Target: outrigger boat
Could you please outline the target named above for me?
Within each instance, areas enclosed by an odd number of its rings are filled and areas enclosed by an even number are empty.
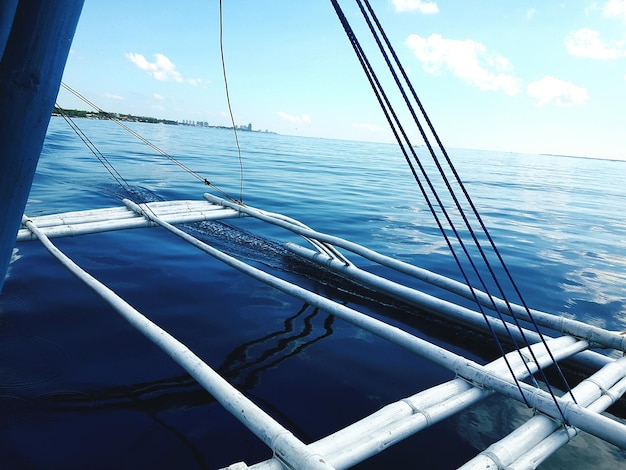
[[[146,202],[124,199],[124,206],[33,217],[23,213],[73,35],[82,7],[82,0],[16,0],[4,2],[0,11],[0,221],[0,288],[15,244],[36,239],[64,266],[196,380],[213,397],[269,447],[274,457],[262,462],[234,462],[228,469],[327,469],[352,467],[402,440],[472,406],[489,395],[499,394],[522,402],[535,411],[534,415],[509,435],[487,447],[461,469],[535,468],[581,432],[589,433],[621,449],[626,449],[626,427],[621,420],[605,413],[626,391],[626,335],[529,308],[521,297],[508,270],[426,115],[417,119],[423,109],[368,1],[356,1],[395,79],[450,192],[453,208],[444,207],[419,159],[338,1],[331,1],[424,196],[462,272],[463,283],[389,257],[352,242],[311,228],[292,218],[251,207],[238,200],[218,197],[208,192],[197,200]],[[52,243],[55,238],[151,227],[165,230],[223,263],[308,304],[402,347],[452,372],[455,378],[402,398],[315,442],[305,442],[220,375],[189,348],[80,267]],[[458,325],[491,335],[501,350],[501,358],[483,364],[414,335],[390,323],[349,307],[227,254],[181,228],[180,224],[251,217],[299,236],[305,245],[289,242],[284,245],[295,256],[377,293]],[[569,387],[560,366],[566,360],[586,376],[574,387]],[[446,292],[437,297],[413,287],[415,278]],[[359,266],[363,260],[392,272],[394,281]],[[558,388],[545,376],[547,367],[555,372]],[[437,156],[426,133],[431,133],[443,156]],[[455,227],[460,225],[472,235],[469,239],[460,237]],[[503,285],[512,286],[516,302],[504,293]],[[460,301],[443,300],[453,293]]]

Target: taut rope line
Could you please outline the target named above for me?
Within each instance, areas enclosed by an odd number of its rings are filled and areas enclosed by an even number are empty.
[[[217,192],[227,199],[237,203],[237,200],[229,195],[207,179],[178,160],[160,148],[126,125],[111,113],[105,111],[75,90],[63,82],[62,81],[61,86],[81,100],[90,106],[99,113],[118,125],[125,130],[158,153],[165,157],[185,171],[204,184],[213,188]]]
[[[452,222],[445,207],[415,151],[362,48],[341,8],[336,0],[330,0],[351,43],[394,134],[417,183],[464,278],[475,297],[471,284],[458,258],[425,188],[419,178],[405,148],[405,144],[419,168],[431,192],[463,251],[467,260],[484,289],[488,291],[483,280],[459,233]],[[408,80],[385,34],[367,0],[365,0],[372,19],[368,15],[360,0],[355,0],[359,7],[398,87],[407,105],[452,198],[493,281],[505,300],[509,311],[511,310],[509,303],[474,231],[435,154],[391,63],[389,57],[382,44],[379,34],[372,25],[372,20],[376,22],[378,28],[406,81]],[[430,122],[426,117],[427,121],[455,176],[482,230],[514,288],[517,295],[522,297],[488,232],[463,186]],[[539,370],[556,404],[556,399],[542,369]],[[553,359],[567,390],[572,394],[569,386],[555,361]],[[410,88],[422,112],[425,116],[425,112],[412,87]],[[490,328],[489,321],[480,305],[478,306]],[[519,383],[517,383],[521,396],[526,400]],[[517,318],[513,315],[517,328],[521,330]],[[494,340],[503,351],[498,339],[494,334]],[[517,350],[519,348],[515,340],[509,333]],[[531,312],[521,300],[529,316]],[[536,331],[541,333],[533,320]],[[522,337],[527,344],[529,343],[522,333]],[[560,409],[562,419],[566,421]]]
[[[244,178],[243,173],[243,163],[236,125],[235,122],[231,104],[226,70],[223,45],[223,11],[222,0],[219,1],[219,36],[220,52],[225,91],[229,113],[234,134],[238,155],[240,170],[240,197],[239,202],[243,205],[243,182]]]

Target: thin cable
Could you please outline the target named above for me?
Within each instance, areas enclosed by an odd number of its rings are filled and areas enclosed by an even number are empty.
[[[63,82],[61,82],[61,86],[105,117],[113,122],[166,158],[175,164],[195,178],[206,185],[211,187],[217,192],[227,199],[236,202],[236,199],[232,197],[213,183],[172,156],[148,140],[116,118],[113,114],[105,111],[74,89]]]
[[[61,116],[88,148],[104,167],[131,199],[135,199],[130,185],[104,155],[69,116],[65,113],[63,109],[59,107],[57,102],[56,106]]]
[[[411,144],[394,112],[392,107],[387,98],[385,93],[377,79],[375,74],[365,55],[344,14],[336,1],[331,0],[341,22],[352,44],[364,70],[371,84],[397,140],[404,154],[406,160],[407,156],[402,143],[398,138],[398,135],[393,124],[390,119],[389,113],[393,114],[396,124],[401,132],[411,151],[416,162],[420,167],[425,178],[428,183],[430,188],[438,202],[456,237],[480,281],[484,287],[486,287],[480,275],[473,262],[471,257],[465,248],[463,242],[451,221],[434,188],[415,153]],[[466,275],[454,251],[440,222],[426,194],[424,194],[423,187],[420,182],[410,161],[407,160],[417,182],[421,189],[445,239],[470,289],[475,299],[476,297],[473,288]],[[356,1],[369,25],[370,29],[378,44],[398,84],[406,100],[406,96],[401,87],[393,70],[377,35],[372,26],[370,21],[359,0]],[[458,210],[460,211],[478,249],[482,250],[480,244],[475,235],[450,185],[447,183],[448,188],[455,200]],[[415,119],[417,125],[426,143],[429,144],[428,140],[424,133],[419,120]],[[481,250],[481,254],[491,274],[495,276],[484,253]],[[479,304],[477,303],[489,328],[493,332],[486,315]],[[551,395],[556,399],[542,370],[540,371],[550,390]],[[515,344],[516,349],[520,349],[517,344],[507,327],[507,332]],[[518,383],[518,388],[522,397],[527,404],[525,397]],[[505,322],[498,309],[495,310],[503,323]],[[498,339],[494,332],[494,338],[500,349],[502,350]],[[432,147],[428,145],[434,160],[436,159]],[[515,317],[514,317],[519,330],[521,327]],[[528,340],[522,335],[523,340],[528,344]],[[494,300],[489,293],[492,304]],[[443,177],[446,178],[445,173],[441,173]],[[381,97],[386,101],[384,105]],[[560,415],[564,418],[562,411]],[[550,354],[551,359],[553,359],[551,352]],[[510,371],[512,372],[510,367],[507,362]],[[410,108],[410,102],[407,103]],[[497,279],[494,278],[497,285]],[[567,382],[564,382],[567,387]],[[381,33],[384,35],[384,31]]]
[[[412,95],[419,107],[444,157],[474,216],[493,251],[525,311],[539,336],[559,374],[561,380],[575,404],[576,400],[565,377],[547,345],[545,338],[541,332],[506,264],[490,234],[468,192],[434,128],[389,40],[368,0],[364,0],[369,12],[388,48]],[[444,171],[427,141],[433,159],[473,239],[496,285],[504,300],[510,315],[514,320],[524,340],[528,344],[518,319],[514,312],[482,247],[477,239],[473,230]],[[400,91],[415,121],[421,129],[421,125],[409,100],[370,21],[361,4],[361,0],[356,0],[375,38]],[[539,371],[547,384],[543,368]],[[532,350],[531,355],[536,359]]]
[[[154,215],[156,215],[145,199],[138,197],[138,194],[134,191],[131,186],[115,167],[69,116],[65,113],[63,109],[59,107],[58,103],[54,105],[58,108],[60,114],[72,129],[88,148],[104,167],[117,183],[123,191],[127,194],[128,198],[138,203],[142,203],[144,207]]]
[[[398,118],[359,43],[341,8],[336,1],[332,1],[339,18],[371,85],[393,133],[417,183],[439,229],[465,281],[469,285],[469,280],[435,209],[422,183],[404,146],[402,138],[408,142],[408,147],[411,152],[415,156],[414,150]],[[522,398],[528,407],[529,405],[505,353],[504,349],[492,326],[490,321],[482,306],[477,300],[475,291],[471,290],[480,311],[519,391]],[[457,236],[458,241],[468,257],[465,246],[455,229],[454,225],[420,161],[414,158],[420,169],[449,225]],[[512,336],[508,330],[508,326],[503,322],[508,335]],[[474,266],[473,261],[469,257],[470,263]],[[515,338],[511,340],[516,344]]]
[[[219,36],[220,52],[225,90],[228,108],[230,116],[235,139],[238,155],[240,170],[240,197],[239,202],[243,205],[243,182],[244,178],[243,173],[243,163],[237,130],[232,109],[230,98],[228,83],[225,63],[225,59],[223,45],[223,11],[222,0],[219,0]]]

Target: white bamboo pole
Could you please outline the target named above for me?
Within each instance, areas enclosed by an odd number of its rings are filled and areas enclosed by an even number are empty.
[[[118,207],[66,213],[32,218],[33,221],[48,238],[72,237],[76,236],[120,230],[153,227],[157,225],[125,207]],[[192,205],[187,201],[175,201],[180,204],[149,203],[147,207],[163,219],[173,224],[189,223],[240,217],[244,214],[220,206],[211,205],[205,201],[194,201]],[[25,227],[18,231],[17,241],[27,241],[36,239],[33,233]]]
[[[203,198],[213,203],[222,205],[275,225],[280,226],[301,235],[322,241],[350,251],[369,260],[412,276],[462,296],[473,300],[472,292],[468,286],[462,283],[383,255],[352,242],[333,236],[302,227],[298,225],[274,218],[266,213],[247,206],[241,206],[206,193]],[[538,324],[561,332],[586,339],[603,347],[616,349],[626,352],[626,335],[622,335],[618,332],[612,332],[574,320],[531,309],[532,316]],[[495,309],[487,293],[473,289],[480,303],[489,309]],[[510,304],[517,317],[526,320],[530,319],[521,305]],[[508,314],[508,308],[503,300],[497,299],[494,303],[502,313]]]
[[[31,218],[36,224],[40,230],[51,226],[71,224],[107,220],[114,220],[128,218],[132,218],[136,215],[123,206],[118,207],[95,209],[76,211],[47,215],[32,217]]]
[[[347,266],[323,254],[290,242],[285,243],[287,249],[300,256],[311,261],[316,262],[359,282],[400,300],[446,318],[451,318],[460,323],[480,329],[489,334],[488,326],[485,322],[483,315],[475,311],[394,282],[360,269],[354,265]],[[611,362],[611,358],[594,351],[583,351],[572,359],[578,363],[598,369]],[[508,338],[512,334],[519,343],[525,340],[516,325],[506,322],[502,322],[494,317],[489,317],[491,327],[497,335]],[[539,342],[540,338],[537,332],[522,327],[523,333],[530,342]]]
[[[41,229],[57,225],[74,224],[112,220],[130,218],[136,218],[137,214],[130,210],[125,206],[76,211],[32,217],[31,218],[36,224]],[[220,211],[225,212],[233,212],[233,210],[225,207],[212,204],[204,200],[179,200],[177,201],[162,201],[147,203],[147,207],[160,216],[183,213]]]
[[[314,453],[303,443],[230,384],[197,356],[185,345],[140,313],[102,283],[87,273],[56,247],[31,220],[24,216],[22,223],[35,234],[49,252],[56,258],[74,275],[94,291],[132,325],[159,347],[186,370],[206,390],[260,439],[273,450],[280,459],[287,464],[287,468],[294,468],[328,470],[333,468],[319,455]]]
[[[504,438],[490,446],[484,451],[461,467],[460,470],[484,470],[496,468],[519,469],[535,468],[557,450],[578,434],[578,430],[574,427],[563,427],[558,423],[542,415],[535,415],[528,421]],[[577,385],[572,391],[578,403],[588,409],[597,412],[603,411],[620,398],[626,390],[626,358],[620,358]],[[571,401],[571,397],[567,394],[563,396],[563,401]]]
[[[474,383],[479,384],[510,397],[520,400],[519,389],[522,389],[529,406],[558,419],[563,415],[567,422],[622,448],[626,448],[626,426],[605,417],[589,411],[579,406],[556,398],[539,389],[521,382],[517,383],[507,377],[497,375],[476,363],[412,335],[407,332],[361,313],[248,265],[212,247],[144,210],[132,201],[124,200],[128,207],[143,215],[197,248],[230,266],[283,292],[345,320],[357,326],[418,354]]]
[[[334,467],[340,469],[349,468],[396,443],[470,406],[491,393],[489,390],[476,387],[464,380],[457,378],[386,406],[374,413],[351,425],[317,441],[309,445],[327,457]],[[562,337],[549,341],[549,348],[561,359],[567,357],[586,347],[588,343],[569,337]],[[517,377],[524,378],[528,372],[516,351],[507,355]],[[539,343],[531,346],[542,368],[552,361],[543,344]],[[496,373],[504,374],[509,371],[502,357],[484,367]],[[272,459],[249,467],[256,470],[280,469],[280,462]],[[537,364],[529,363],[529,369],[533,372],[537,371]],[[527,349],[522,350],[522,354],[529,356]]]

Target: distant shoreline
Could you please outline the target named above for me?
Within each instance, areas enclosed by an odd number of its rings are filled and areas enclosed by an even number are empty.
[[[104,111],[97,112],[81,110],[60,108],[55,106],[51,116],[67,116],[73,118],[82,118],[103,120],[110,119],[116,119],[125,122],[137,122],[157,124],[178,125],[194,127],[212,128],[219,129],[232,129],[234,127],[209,125],[208,122],[198,121],[179,121],[142,116],[136,116],[131,114],[113,113],[104,112]],[[272,135],[277,133],[267,130],[258,130],[252,129],[252,124],[236,126],[237,131],[267,133]]]

